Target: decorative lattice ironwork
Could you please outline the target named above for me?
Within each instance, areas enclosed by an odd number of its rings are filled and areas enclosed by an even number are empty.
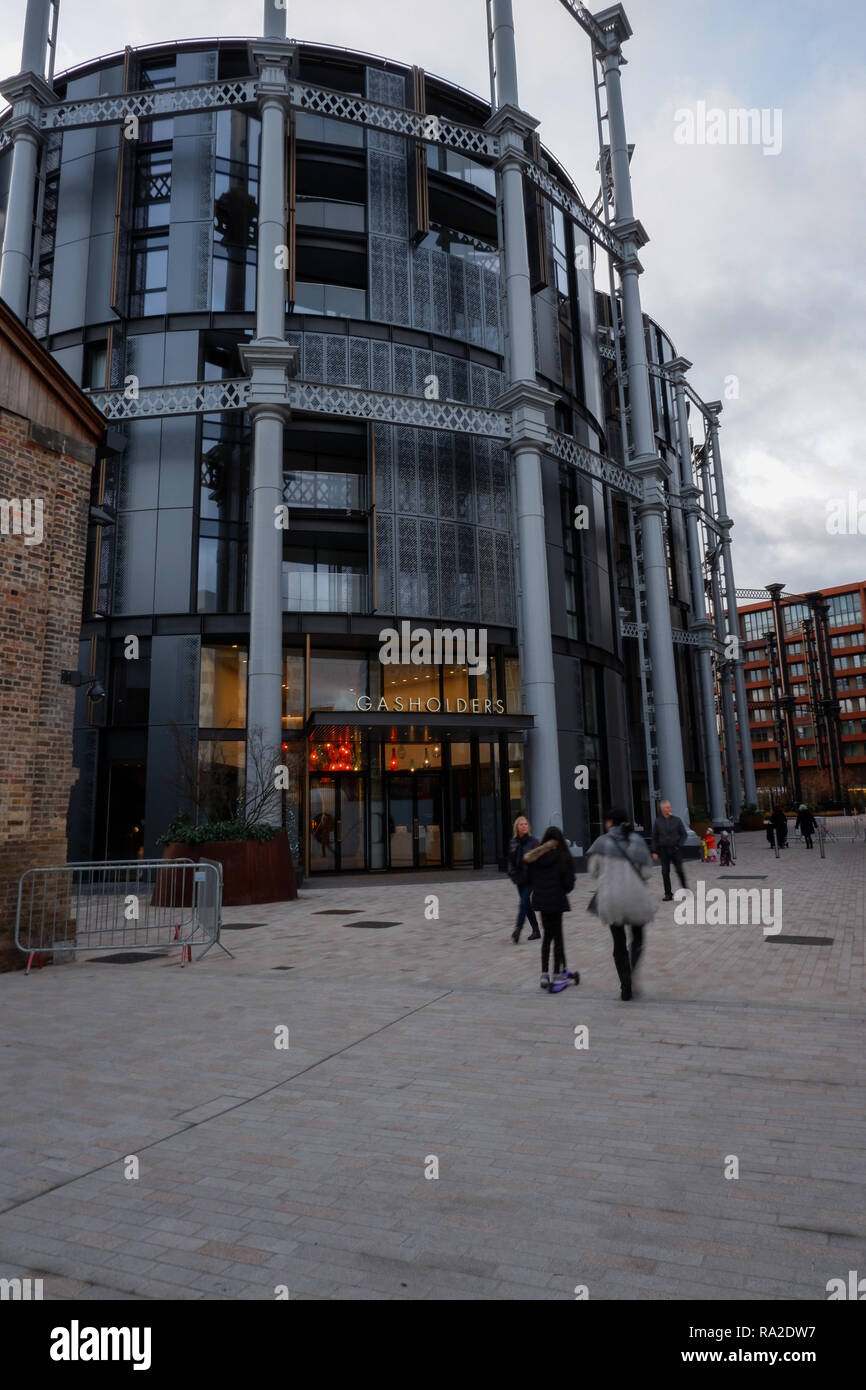
[[[577,223],[603,248],[618,259],[625,259],[625,247],[623,242],[598,218],[544,169],[531,161],[526,164],[526,174],[546,195],[550,200]]]
[[[456,402],[446,402],[375,392],[354,388],[293,380],[288,383],[288,404],[295,410],[369,419],[402,425],[482,435],[506,440],[510,435],[510,421],[503,412],[464,405]]]
[[[58,104],[43,109],[40,115],[40,126],[49,129],[70,129],[123,121],[128,114],[141,119],[237,106],[256,102],[258,84],[255,78],[133,92],[115,96],[103,96]]]
[[[240,410],[247,409],[252,384],[249,379],[179,384],[139,388],[135,396],[126,391],[98,392],[89,393],[93,404],[111,421]]]
[[[371,101],[356,95],[326,89],[304,83],[292,82],[289,87],[291,103],[299,110],[348,121],[396,135],[453,148],[468,154],[497,157],[499,145],[498,138],[482,129],[461,125],[434,115],[423,115],[407,109]]]
[[[640,501],[645,500],[642,480],[609,459],[580,444],[571,437],[549,429],[547,452],[586,475],[599,480]]]
[[[294,410],[470,434],[484,435],[503,440],[510,436],[510,421],[506,413],[461,404],[298,380],[290,380],[283,402]],[[251,403],[252,384],[249,378],[229,381],[188,383],[140,388],[135,396],[125,391],[91,393],[92,402],[111,421],[248,409]]]
[[[681,629],[673,628],[672,633],[672,639],[675,644],[697,647],[704,645],[704,639],[697,633]],[[642,637],[646,640],[648,633],[647,624],[620,620],[620,635],[624,638],[635,638]]]

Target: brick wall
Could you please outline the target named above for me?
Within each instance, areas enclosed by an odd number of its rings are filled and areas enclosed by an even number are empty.
[[[24,535],[0,534],[0,845],[0,970],[23,962],[12,946],[19,875],[27,868],[66,862],[66,819],[70,790],[76,775],[72,764],[73,688],[60,685],[60,669],[77,667],[92,465],[33,441],[29,421],[0,407],[0,499],[43,498],[43,538],[39,544],[26,544]]]

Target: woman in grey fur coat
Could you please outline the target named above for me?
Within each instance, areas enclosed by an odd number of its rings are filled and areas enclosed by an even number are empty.
[[[595,840],[588,850],[588,872],[597,882],[596,907],[600,920],[609,926],[613,940],[613,956],[621,984],[621,998],[625,1001],[632,999],[634,975],[643,949],[643,927],[655,916],[656,900],[647,883],[652,871],[652,860],[643,838],[635,832],[626,811],[615,809],[605,813],[605,833]],[[626,943],[626,925],[631,927],[630,952]]]

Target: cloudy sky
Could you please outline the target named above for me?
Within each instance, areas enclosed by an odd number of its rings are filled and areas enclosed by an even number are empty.
[[[626,9],[635,34],[627,46],[623,86],[629,137],[636,147],[632,166],[635,210],[652,239],[641,256],[643,304],[695,365],[691,380],[703,398],[724,400],[721,438],[735,543],[735,570],[739,588],[783,580],[791,593],[866,577],[866,479],[863,414],[866,403],[866,189],[866,6],[856,0],[825,8],[795,0],[629,0]],[[289,35],[328,42],[417,64],[477,92],[488,91],[485,0],[286,0]],[[541,137],[569,169],[588,201],[595,195],[596,135],[588,40],[558,0],[514,0],[523,106],[541,121]],[[260,26],[261,0],[153,0],[94,6],[91,0],[62,0],[57,70],[124,47],[175,38],[248,34]],[[781,112],[781,150],[766,156],[760,145],[676,142],[677,113],[704,102],[707,109],[755,108]],[[24,0],[0,0],[0,72],[13,73],[19,66]],[[828,504],[853,492],[864,510],[860,535],[855,510],[849,534],[827,534]]]

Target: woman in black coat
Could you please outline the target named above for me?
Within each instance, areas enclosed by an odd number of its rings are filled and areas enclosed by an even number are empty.
[[[539,842],[531,833],[530,824],[525,816],[520,816],[514,823],[514,835],[509,845],[508,864],[508,874],[518,891],[520,901],[516,923],[511,939],[516,945],[519,941],[521,929],[525,920],[529,920],[531,931],[529,940],[540,939],[540,934],[535,913],[530,903],[531,889],[524,860],[526,853],[537,846]]]
[[[781,805],[777,805],[774,810],[770,818],[771,825],[775,831],[777,842],[780,848],[787,848],[788,826],[787,818]],[[771,839],[769,833],[767,838]]]
[[[540,844],[523,856],[532,892],[532,905],[541,915],[543,934],[541,954],[542,962],[541,988],[547,988],[550,983],[549,963],[551,944],[554,952],[555,983],[564,983],[567,979],[562,930],[563,913],[571,910],[567,895],[574,888],[575,876],[572,856],[561,830],[556,827],[548,827]]]
[[[796,823],[796,827],[801,833],[805,841],[807,849],[812,849],[812,839],[817,830],[817,823],[814,816],[805,804],[801,804],[799,808]]]

